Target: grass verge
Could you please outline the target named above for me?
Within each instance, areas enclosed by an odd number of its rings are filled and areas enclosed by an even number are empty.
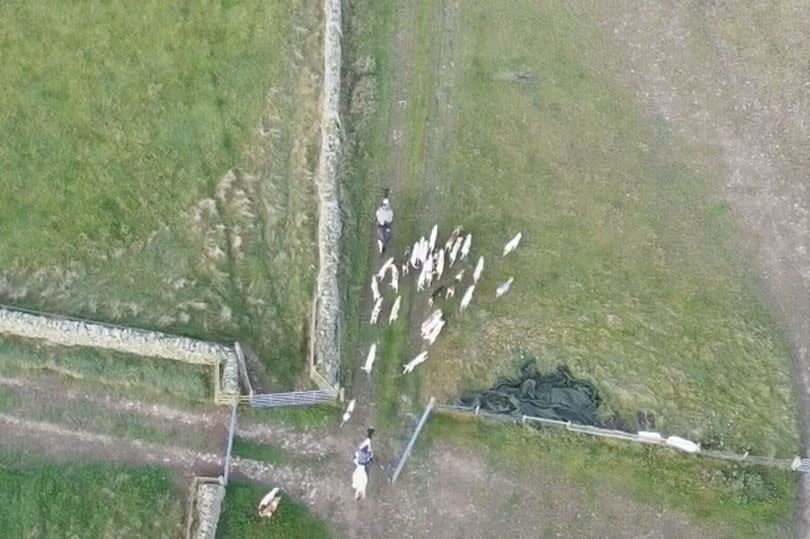
[[[5,454],[0,457],[0,503],[4,509],[0,513],[0,527],[5,537],[31,537],[61,539],[65,537],[99,538],[108,537],[139,537],[172,538],[180,536],[182,525],[182,493],[173,485],[165,471],[153,468],[131,468],[117,465],[41,462]]]
[[[202,402],[210,401],[212,394],[211,367],[188,364],[176,361],[156,358],[148,358],[90,348],[52,346],[21,339],[3,338],[0,342],[0,375],[25,377],[41,375],[56,375],[61,379],[92,383],[108,390],[123,391],[147,400],[162,399]]]
[[[279,422],[294,427],[315,429],[339,423],[340,412],[336,407],[327,405],[316,405],[314,406],[278,408],[251,408],[240,411],[240,415],[264,422]]]
[[[258,443],[235,436],[233,444],[232,453],[236,457],[255,460],[272,464],[282,464],[288,460],[283,450],[277,446],[265,443]]]
[[[654,509],[663,508],[678,510],[716,529],[722,537],[785,537],[792,534],[792,507],[796,494],[797,482],[795,473],[700,459],[649,447],[597,440],[573,434],[457,419],[438,414],[430,419],[417,447],[424,451],[440,439],[485,450],[493,466],[502,458],[526,468],[540,466],[552,473],[559,473],[576,484],[583,492],[598,496],[604,491],[615,490],[625,493]]]
[[[302,506],[285,496],[272,519],[263,519],[258,517],[255,510],[259,500],[266,494],[266,490],[247,483],[231,482],[228,486],[221,516],[217,531],[217,537],[222,539],[245,538],[325,539],[331,536],[325,524],[312,515]]]

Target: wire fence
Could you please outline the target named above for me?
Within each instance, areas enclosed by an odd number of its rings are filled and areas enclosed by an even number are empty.
[[[391,481],[392,483],[396,481],[410,455],[414,445],[428,418],[435,405],[435,398],[432,396],[422,415],[398,462],[397,463],[391,475]]]
[[[231,410],[231,414],[227,442],[227,446],[224,464],[223,477],[223,484],[227,487],[230,472],[233,444],[236,428],[237,410],[238,406],[236,401],[234,400]]]
[[[438,405],[437,410],[441,412],[516,424],[530,425],[534,424],[560,428],[573,432],[604,438],[616,439],[635,443],[659,446],[708,458],[769,467],[806,473],[810,472],[810,459],[804,459],[797,457],[793,459],[783,459],[743,454],[707,449],[702,449],[699,445],[675,436],[665,437],[655,432],[640,432],[634,433],[579,424],[571,422],[536,417],[524,415],[516,416],[486,412],[476,408],[456,405]]]

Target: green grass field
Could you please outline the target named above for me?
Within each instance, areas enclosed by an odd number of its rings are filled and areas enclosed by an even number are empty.
[[[332,537],[325,524],[308,513],[306,509],[286,497],[282,501],[277,511],[270,520],[260,518],[256,515],[255,508],[258,502],[267,491],[257,486],[232,481],[228,487],[219,524],[217,530],[217,537],[223,539],[251,538],[308,539],[323,539]]]
[[[253,346],[278,382],[289,386],[300,371],[313,286],[315,206],[311,176],[317,161],[317,122],[320,58],[320,4],[314,0],[178,2],[145,1],[136,8],[120,0],[103,3],[79,2],[60,6],[39,0],[4,2],[0,8],[0,31],[5,67],[0,75],[0,128],[5,134],[0,145],[1,188],[5,195],[0,202],[0,302],[218,339],[241,339]]]
[[[115,465],[40,462],[14,455],[3,455],[0,461],[0,525],[4,537],[29,537],[61,539],[68,537],[96,538],[129,537],[174,538],[180,536],[182,525],[182,493],[170,480],[165,471],[151,468],[131,468]]]
[[[272,464],[281,464],[288,460],[287,454],[281,448],[275,445],[255,442],[236,436],[233,443],[232,454],[236,457],[255,460]]]
[[[562,362],[598,385],[606,401],[606,415],[616,415],[632,429],[637,409],[655,412],[658,429],[735,450],[789,456],[798,450],[788,351],[735,246],[736,231],[725,204],[715,196],[716,178],[686,166],[678,139],[644,117],[632,97],[616,83],[610,50],[593,20],[558,3],[472,1],[459,4],[457,30],[447,57],[439,60],[442,33],[435,30],[440,19],[436,1],[422,0],[417,6],[403,129],[403,185],[396,186],[396,251],[401,251],[437,222],[444,234],[459,223],[474,235],[471,265],[480,254],[488,261],[471,310],[459,317],[456,303],[442,304],[450,323],[415,376],[404,381],[395,374],[416,350],[405,320],[393,330],[371,334],[363,324],[346,330],[349,345],[383,338],[383,359],[377,367],[379,410],[392,412],[399,393],[450,400],[465,390],[489,387],[498,376],[512,374],[521,350],[537,355],[547,370]],[[390,2],[373,6],[381,22],[364,27],[354,46],[356,55],[370,54],[376,59],[379,100],[372,118],[358,128],[358,143],[349,177],[355,211],[369,214],[377,200],[369,194],[373,179],[384,177],[389,145],[392,67],[386,45],[391,38]],[[502,261],[501,247],[519,230],[524,234],[520,249]],[[416,322],[428,313],[424,296],[403,307]],[[369,255],[364,245],[347,245],[346,256],[366,265]],[[511,275],[516,279],[509,294],[496,302],[493,289]],[[368,272],[350,281],[356,297],[366,288]],[[444,105],[436,105],[437,86],[446,91]],[[439,80],[433,68],[440,60],[445,67]],[[515,73],[529,74],[529,83],[516,80]]]
[[[575,434],[556,431],[538,431],[516,426],[457,419],[439,414],[430,419],[417,447],[417,452],[428,451],[433,444],[441,440],[476,449],[489,456],[491,466],[495,469],[506,460],[529,471],[537,467],[563,479],[573,481],[585,498],[604,496],[606,492],[620,492],[655,510],[669,509],[683,512],[698,523],[710,526],[720,537],[739,538],[745,537],[758,538],[785,537],[792,535],[792,505],[796,495],[797,482],[795,473],[714,461],[700,460],[646,446],[599,440]],[[596,519],[612,519],[612,515],[596,513]]]

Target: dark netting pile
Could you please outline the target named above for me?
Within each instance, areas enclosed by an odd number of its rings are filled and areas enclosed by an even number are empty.
[[[457,404],[473,407],[480,407],[481,410],[499,414],[508,414],[517,417],[524,415],[573,422],[588,425],[598,424],[597,414],[601,399],[594,385],[588,381],[574,378],[567,367],[559,366],[556,371],[544,374],[537,370],[534,359],[530,359],[518,368],[516,379],[501,378],[491,389],[467,395],[459,400]]]

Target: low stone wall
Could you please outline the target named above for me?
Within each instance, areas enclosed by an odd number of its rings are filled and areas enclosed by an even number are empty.
[[[151,331],[118,327],[97,323],[60,318],[48,315],[36,315],[7,308],[0,308],[0,333],[26,338],[37,339],[64,346],[81,346],[101,348],[148,357],[156,357],[181,361],[188,363],[210,365],[224,360],[230,351],[229,347],[216,343],[203,341]]]
[[[240,393],[239,380],[239,367],[238,356],[236,350],[232,348],[227,348],[225,354],[225,359],[223,365],[223,373],[221,387],[222,393],[229,395],[236,395]]]
[[[152,331],[121,327],[93,322],[61,318],[55,315],[33,314],[5,307],[0,307],[0,334],[39,340],[62,346],[80,346],[104,349],[141,356],[175,360],[198,365],[210,365],[217,369],[222,363],[223,369],[220,392],[231,395],[239,394],[239,365],[235,348],[218,343],[204,341]]]
[[[338,199],[338,168],[341,146],[341,138],[339,112],[340,103],[341,49],[341,0],[324,0],[323,75],[323,85],[321,99],[321,142],[318,171],[316,180],[319,205],[318,240],[319,250],[319,261],[314,326],[315,332],[314,367],[335,387],[339,382],[340,360],[338,350],[339,333],[338,324],[340,305],[338,282],[339,243],[342,231],[341,217]]]
[[[219,483],[203,482],[198,482],[195,497],[195,512],[191,535],[194,539],[215,539],[217,527],[225,494],[225,486]]]

